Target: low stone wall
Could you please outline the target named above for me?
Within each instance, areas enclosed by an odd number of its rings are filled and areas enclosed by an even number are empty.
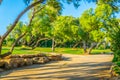
[[[23,55],[11,55],[5,58],[0,60],[0,72],[6,70],[15,68],[25,66],[36,64],[42,64],[47,63],[51,61],[57,61],[62,60],[62,55],[60,54],[50,54],[48,55],[40,53],[41,54],[37,54]]]

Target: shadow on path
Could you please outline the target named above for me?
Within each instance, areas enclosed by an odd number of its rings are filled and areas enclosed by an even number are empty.
[[[17,80],[36,79],[40,80],[38,79],[47,80],[57,80],[55,79],[60,80],[102,80],[106,79],[105,80],[109,78],[109,70],[111,65],[111,61],[112,57],[110,55],[110,60],[106,60],[100,61],[102,62],[99,62],[95,61],[100,59],[96,58],[94,59],[96,60],[83,59],[81,59],[85,61],[77,61],[80,59],[78,58],[73,57],[74,59],[71,58],[71,56],[67,58],[64,61],[52,62],[45,64],[36,65],[28,66],[12,70],[7,71],[2,73],[1,79],[0,80],[8,79],[13,80]],[[82,58],[89,58],[87,57],[79,57]]]

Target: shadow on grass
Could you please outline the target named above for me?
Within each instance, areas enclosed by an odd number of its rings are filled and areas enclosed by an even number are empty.
[[[21,48],[18,50],[32,50],[32,48]]]

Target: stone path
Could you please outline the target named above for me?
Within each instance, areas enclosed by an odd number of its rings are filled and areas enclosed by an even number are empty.
[[[3,73],[1,73],[0,72],[1,76],[0,80],[105,80],[110,77],[109,73],[110,71],[111,61],[113,57],[112,55],[75,55],[65,54],[64,56],[66,57],[64,61],[53,62],[42,65],[44,64],[41,64],[29,66],[24,67],[12,70],[7,71]]]

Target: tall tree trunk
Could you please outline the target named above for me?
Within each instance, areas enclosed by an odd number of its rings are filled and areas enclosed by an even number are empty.
[[[25,36],[26,33],[25,33],[21,35],[20,35],[15,41],[12,46],[10,50],[11,54],[13,51],[15,46],[20,39]]]
[[[52,52],[56,51],[55,50],[55,41],[53,37],[52,39]]]
[[[83,46],[84,52],[86,55],[87,51],[87,45],[86,41],[83,41]]]

